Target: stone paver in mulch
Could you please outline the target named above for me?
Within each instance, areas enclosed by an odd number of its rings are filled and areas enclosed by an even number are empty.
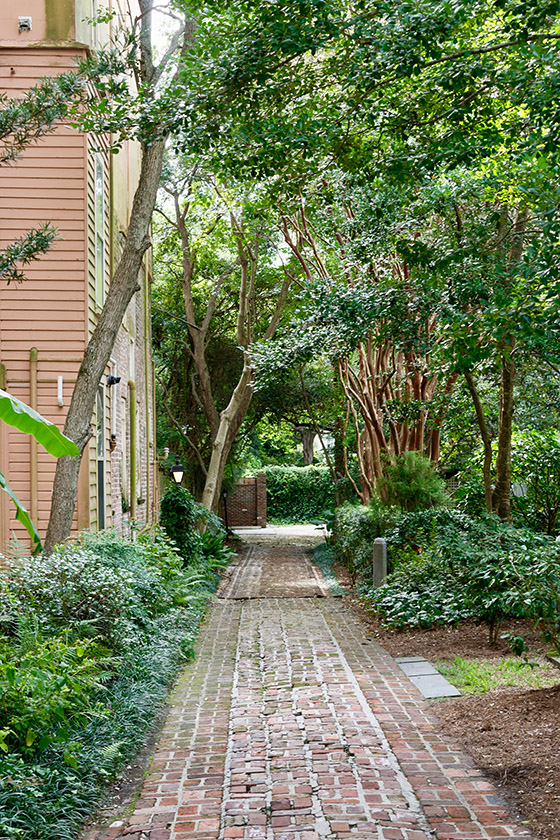
[[[343,837],[352,840],[489,840],[500,837],[527,838],[529,833],[514,821],[493,786],[449,738],[443,736],[424,699],[388,653],[367,637],[356,617],[337,599],[313,597],[324,593],[324,586],[300,548],[248,549],[223,586],[199,637],[196,660],[185,669],[172,698],[172,708],[139,800],[130,821],[93,836],[100,838],[130,837],[134,840],[332,840]]]

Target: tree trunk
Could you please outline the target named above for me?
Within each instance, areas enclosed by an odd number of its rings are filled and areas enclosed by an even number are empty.
[[[248,354],[246,351],[243,372],[227,406],[220,414],[220,419],[217,433],[213,440],[211,457],[201,501],[204,507],[216,513],[218,509],[219,497],[221,491],[223,476],[228,457],[240,427],[246,415],[252,396],[252,382],[253,372]]]
[[[502,368],[500,400],[498,446],[498,451],[496,459],[496,484],[492,498],[492,506],[494,511],[504,521],[511,522],[511,457],[514,396],[515,364],[511,357],[513,342],[502,357]]]
[[[98,387],[103,375],[128,306],[135,292],[139,290],[138,279],[144,255],[151,244],[149,232],[158,189],[165,144],[165,139],[143,146],[141,170],[130,216],[130,222],[122,253],[110,285],[105,304],[84,355],[77,378],[63,433],[76,443],[82,455],[92,435],[91,420],[93,414]],[[64,541],[70,534],[76,501],[80,458],[63,457],[58,460],[54,482],[51,511],[45,543],[45,552],[50,554],[56,544]]]
[[[339,507],[346,499],[346,495],[343,480],[345,478],[347,466],[346,462],[344,424],[343,418],[337,415],[334,422],[334,462],[336,478],[334,492],[335,508]]]
[[[493,507],[491,477],[492,451],[491,440],[483,410],[482,404],[471,373],[467,372],[465,375],[465,379],[472,398],[483,443],[484,451],[483,476],[485,495],[485,503],[487,512],[492,513]]]
[[[303,427],[299,427],[298,430],[301,435],[303,447],[303,465],[305,466],[312,465],[314,460],[314,443],[316,435],[314,430]]]

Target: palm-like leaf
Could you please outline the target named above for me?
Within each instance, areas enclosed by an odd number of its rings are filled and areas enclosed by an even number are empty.
[[[21,431],[31,435],[52,455],[56,457],[81,455],[75,443],[63,435],[56,425],[45,419],[37,412],[15,397],[0,389],[0,419]]]
[[[42,542],[34,524],[27,510],[6,482],[5,478],[0,472],[0,486],[8,495],[12,500],[16,508],[16,519],[19,520],[28,532],[33,542],[36,543],[36,550],[42,550]]]

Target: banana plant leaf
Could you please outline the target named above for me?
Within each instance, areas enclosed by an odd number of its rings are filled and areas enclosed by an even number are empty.
[[[59,430],[57,426],[44,418],[36,411],[15,397],[0,389],[0,419],[21,431],[31,435],[52,455],[56,457],[69,456],[79,456],[79,450],[75,443],[68,438]]]
[[[21,522],[29,534],[32,540],[36,545],[34,554],[43,549],[40,537],[32,520],[27,510],[6,482],[5,478],[0,472],[0,486],[12,500],[16,508],[16,519]]]

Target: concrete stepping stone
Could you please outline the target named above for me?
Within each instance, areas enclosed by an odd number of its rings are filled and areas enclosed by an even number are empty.
[[[425,698],[430,699],[442,697],[460,696],[460,691],[438,672],[436,668],[423,657],[416,656],[412,657],[402,657],[396,658],[396,661],[403,672],[408,676],[411,681],[419,690]]]

